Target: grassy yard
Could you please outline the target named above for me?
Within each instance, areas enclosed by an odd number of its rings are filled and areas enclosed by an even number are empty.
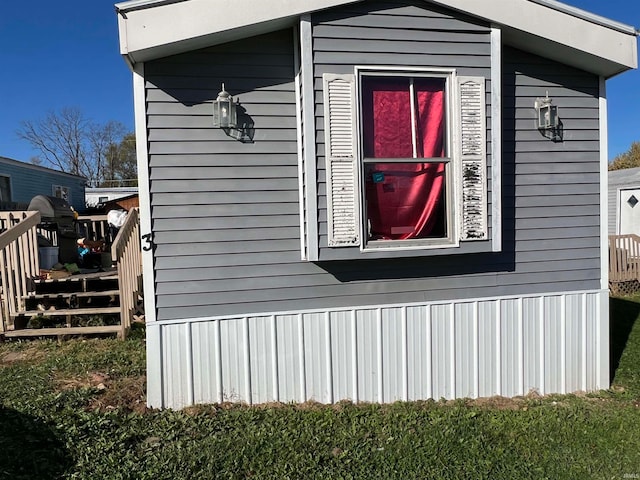
[[[482,478],[499,479],[605,479],[640,478],[640,320],[640,300],[612,299],[612,365],[616,368],[613,388],[596,394],[521,398],[510,400],[499,398],[472,401],[400,403],[389,405],[279,405],[253,408],[225,405],[199,407],[184,411],[147,411],[144,405],[145,357],[141,332],[124,342],[108,339],[14,342],[0,343],[0,479],[185,479],[242,478],[313,479],[317,478],[370,479]]]

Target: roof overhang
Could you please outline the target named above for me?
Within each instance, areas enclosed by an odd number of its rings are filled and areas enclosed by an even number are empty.
[[[76,179],[87,180],[87,178],[83,176],[69,173],[38,165],[5,157],[0,156],[0,165],[7,164],[15,166],[21,168],[40,171],[61,176],[70,177]]]
[[[608,78],[619,73],[638,66],[637,49],[637,32],[634,27],[628,26],[552,0],[493,0],[480,2],[476,0],[430,0],[436,3],[489,21],[502,29],[504,42],[517,48],[544,56]]]
[[[117,4],[121,54],[127,56],[131,63],[136,63],[239,39],[272,31],[295,24],[299,16],[310,12],[356,2],[361,0],[234,0],[135,0]]]
[[[361,0],[182,0],[133,0],[117,4],[121,53],[133,64],[264,33],[295,24],[300,15],[356,2]],[[503,30],[504,43],[607,77],[637,67],[637,31],[633,28],[552,0],[424,0],[482,19]]]

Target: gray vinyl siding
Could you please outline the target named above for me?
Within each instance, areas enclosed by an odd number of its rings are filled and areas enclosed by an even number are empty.
[[[147,63],[145,69],[147,95],[151,200],[155,249],[157,320],[335,308],[600,289],[599,228],[598,77],[512,49],[504,48],[503,119],[503,252],[448,255],[447,251],[434,257],[309,262],[300,260],[300,235],[292,30],[286,30]],[[223,82],[256,122],[255,143],[243,144],[227,138],[222,131],[211,127],[211,103]],[[565,142],[553,143],[541,136],[534,127],[533,101],[547,90],[558,106],[565,130]]]
[[[600,275],[597,265],[599,261],[600,224],[599,207],[600,156],[599,149],[599,77],[515,49],[505,48],[503,52],[503,221],[505,250],[515,249],[516,268],[514,277],[532,261],[542,267],[550,277],[571,271],[575,276],[577,283],[598,287]],[[534,127],[534,102],[536,97],[543,96],[547,93],[559,107],[564,129],[564,141],[556,143],[544,139]],[[532,281],[540,274],[531,274]]]
[[[455,69],[458,75],[482,76],[486,78],[487,130],[487,139],[491,134],[490,100],[491,96],[491,30],[489,25],[479,23],[461,15],[432,6],[426,7],[424,2],[370,1],[320,13],[313,15],[314,86],[316,109],[316,139],[318,147],[317,179],[318,183],[319,257],[321,261],[353,259],[361,256],[359,247],[345,248],[328,248],[324,122],[322,79],[323,73],[353,73],[355,66],[383,66],[417,68],[446,68]],[[463,244],[449,254],[475,253],[481,251],[491,251],[490,240]],[[367,252],[370,258],[381,258],[406,255],[406,252]],[[424,250],[410,254],[431,256],[441,254],[436,250]],[[488,181],[488,195],[490,199],[491,185]],[[491,225],[490,212],[487,223]],[[491,178],[490,168],[486,177]],[[490,165],[491,155],[486,161]],[[491,212],[490,201],[487,210]]]
[[[286,272],[291,264],[300,263],[300,222],[295,88],[294,77],[293,30],[278,32],[146,63],[145,70],[150,171],[151,208],[153,221],[158,319],[179,318],[202,314],[208,315],[230,311],[223,297],[230,291],[239,294],[243,288],[260,289],[251,276],[270,282],[268,278],[259,274],[264,265],[280,263],[283,271],[273,277],[294,277]],[[255,123],[254,143],[240,143],[226,136],[223,131],[212,127],[212,104],[224,81],[226,89],[241,103]]]

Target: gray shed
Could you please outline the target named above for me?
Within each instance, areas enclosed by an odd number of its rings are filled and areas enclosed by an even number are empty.
[[[207,0],[137,0],[117,5],[122,54],[133,70],[147,328],[149,406],[177,408],[206,402],[337,401],[344,399],[372,402],[597,390],[609,386],[609,341],[607,251],[606,79],[637,66],[636,29],[550,0],[479,2],[475,0],[319,0],[270,2],[239,0],[224,15]]]
[[[617,170],[608,172],[608,235],[616,235],[634,233],[640,235],[640,194],[640,167],[627,169]]]

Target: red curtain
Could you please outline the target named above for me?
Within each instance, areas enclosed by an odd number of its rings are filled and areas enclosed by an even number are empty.
[[[429,163],[408,162],[404,163],[368,163],[365,168],[367,211],[372,239],[401,239],[424,238],[432,235],[442,217],[445,167],[444,163]],[[363,103],[364,153],[366,158],[413,158],[412,118],[409,80],[405,78],[365,78],[363,84]],[[420,158],[438,158],[444,156],[444,81],[435,79],[414,79],[415,98],[416,156]]]

